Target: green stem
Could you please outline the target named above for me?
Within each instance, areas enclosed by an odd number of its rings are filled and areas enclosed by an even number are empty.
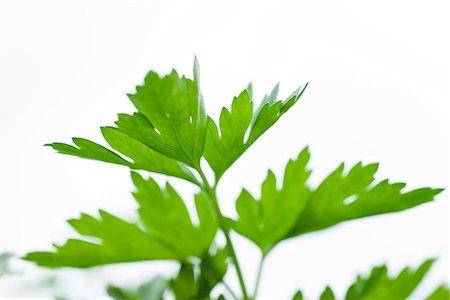
[[[222,284],[229,293],[233,298],[233,299],[238,300],[239,300],[239,299],[228,284],[226,282],[222,281]]]
[[[234,264],[239,281],[241,288],[244,300],[249,299],[246,287],[240,266],[238,261],[237,256],[232,243],[229,232],[229,228],[227,224],[219,206],[216,194],[216,185],[212,188],[209,184],[207,179],[201,168],[197,168],[197,172],[198,171],[204,183],[204,189],[207,194],[211,200],[214,209],[221,229],[225,236],[227,245],[229,251]]]
[[[254,291],[252,299],[254,299],[256,300],[257,294],[258,292],[261,279],[262,271],[264,263],[265,257],[264,253],[263,255],[262,253],[261,259],[259,263],[257,275]]]

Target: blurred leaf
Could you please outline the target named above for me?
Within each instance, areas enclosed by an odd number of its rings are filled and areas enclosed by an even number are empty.
[[[203,256],[200,265],[199,288],[199,298],[207,298],[212,290],[217,284],[221,282],[227,270],[228,263],[227,262],[228,253],[226,249],[217,249],[213,255],[208,253]]]
[[[166,290],[167,290],[169,283],[167,280],[159,276],[158,276],[151,281],[140,286],[138,291],[141,296],[141,299],[150,300],[158,300],[163,299],[163,295]]]
[[[397,276],[391,277],[388,274],[388,270],[386,266],[384,266],[373,268],[369,276],[367,277],[358,276],[355,282],[351,285],[346,294],[345,298],[351,300],[374,299],[405,299],[410,296],[420,283],[430,268],[434,260],[427,260],[414,271],[407,267],[402,270]]]
[[[174,294],[176,299],[197,299],[198,291],[198,285],[195,278],[194,270],[194,266],[185,264],[182,264],[179,271],[177,276],[171,281],[171,289]]]
[[[60,282],[60,280],[57,276],[56,274],[51,274],[53,275],[46,276],[40,280],[39,281],[39,286],[51,288],[54,288],[58,286]],[[61,296],[60,294],[59,296]]]
[[[420,266],[417,269],[413,270],[407,267],[402,270],[397,276],[389,276],[387,266],[382,266],[376,267],[372,269],[369,276],[365,277],[359,275],[356,280],[348,289],[345,296],[344,300],[376,300],[387,299],[398,300],[407,299],[414,291],[421,282],[433,263],[433,260],[427,260]],[[326,287],[320,297],[320,300],[332,300],[336,299],[335,295],[330,287]],[[435,293],[440,297],[445,295],[445,286],[444,286],[437,289]],[[300,291],[292,298],[297,300],[302,298],[296,298]],[[426,298],[429,299],[445,299],[443,298]]]
[[[131,291],[114,285],[108,285],[106,289],[108,295],[112,297],[113,299],[118,300],[137,300],[139,299],[135,291]]]
[[[245,90],[238,96],[234,98],[230,111],[223,107],[221,114],[218,127],[210,117],[208,120],[208,128],[204,156],[214,171],[217,181],[230,166],[269,128],[299,99],[303,93],[307,85],[303,89],[299,88],[289,97],[284,101],[276,101],[278,90],[278,84],[269,96],[264,98],[259,108],[258,108],[254,114],[250,88]],[[245,137],[248,131],[248,138]]]
[[[11,253],[5,252],[0,254],[0,277],[12,272],[11,271],[9,266],[10,262],[10,259],[15,256]]]
[[[441,285],[430,294],[426,299],[427,300],[446,300],[450,299],[450,290],[448,285]]]
[[[297,291],[295,295],[293,296],[292,300],[304,300],[304,299],[303,295],[301,291]]]
[[[327,286],[323,292],[322,293],[320,297],[320,300],[334,300],[336,299],[334,294],[330,287]]]
[[[158,276],[148,282],[143,284],[135,289],[130,289],[124,288],[114,285],[108,285],[106,289],[109,296],[116,300],[162,300],[164,294],[168,287],[168,281],[163,278]]]
[[[210,293],[218,283],[222,281],[227,269],[227,264],[226,260],[228,256],[225,249],[217,249],[214,253],[210,254],[210,253],[205,254],[200,263],[199,269],[192,265],[182,264],[179,273],[171,282],[171,288],[176,298],[181,300],[190,299],[194,300],[203,299],[210,299]]]

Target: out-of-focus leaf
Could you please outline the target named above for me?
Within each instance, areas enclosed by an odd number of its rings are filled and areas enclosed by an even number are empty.
[[[347,292],[345,298],[347,300],[358,300],[381,299],[405,299],[410,296],[420,283],[432,265],[433,260],[427,260],[420,266],[417,269],[413,270],[408,267],[404,268],[398,275],[393,277],[389,276],[387,267],[385,266],[377,267],[372,270],[369,276],[365,277],[359,276],[356,280],[350,287]]]
[[[444,285],[444,284],[434,290],[426,299],[427,300],[446,300],[450,299],[450,290],[448,285]]]
[[[178,275],[171,281],[171,289],[175,296],[176,300],[192,300],[197,299],[198,291],[198,284],[195,277],[194,270],[194,266],[189,265],[185,264],[182,264],[179,271]]]
[[[276,101],[278,92],[278,86],[276,86],[270,95],[265,97],[259,108],[253,113],[253,103],[251,97],[251,93],[249,89],[244,90],[239,96],[234,98],[230,111],[223,107],[220,118],[218,127],[210,117],[208,120],[208,128],[204,155],[214,172],[218,181],[226,170],[269,128],[300,98],[306,88],[306,84],[303,89],[299,88],[289,97],[284,101]],[[249,134],[246,140],[246,134]]]
[[[226,260],[228,256],[226,249],[218,249],[211,253],[205,254],[202,258],[198,268],[192,265],[182,264],[178,274],[171,282],[171,288],[177,300],[178,299],[190,299],[194,300],[205,299],[210,299],[210,293],[218,283],[222,281],[227,269],[227,264]]]
[[[164,294],[168,287],[168,281],[160,276],[158,276],[148,282],[143,284],[137,288],[133,289],[120,287],[115,285],[108,285],[106,289],[109,296],[116,300],[162,300]]]
[[[9,265],[10,261],[11,258],[15,256],[11,253],[7,252],[0,254],[0,276],[7,275],[5,274],[11,273]]]
[[[297,291],[293,297],[292,300],[304,300],[304,299],[303,295],[301,291]]]
[[[404,268],[397,276],[389,276],[387,266],[381,266],[373,268],[368,276],[358,276],[353,284],[347,290],[345,297],[337,298],[331,288],[327,287],[322,293],[319,300],[332,300],[336,299],[355,300],[375,300],[382,299],[403,300],[408,298],[420,284],[432,265],[433,260],[427,260],[416,269],[412,269],[408,267]],[[436,294],[439,297],[445,296],[446,288],[445,286],[438,288],[432,295]],[[445,298],[426,298],[429,299],[442,300]],[[296,299],[297,294],[302,292],[299,291],[293,299]]]
[[[156,277],[151,281],[140,286],[138,291],[140,296],[142,300],[162,300],[164,292],[167,290],[169,283],[167,280],[159,276],[157,277]]]
[[[334,300],[336,299],[334,294],[330,287],[327,286],[323,292],[322,293],[320,297],[320,300]]]
[[[138,296],[136,291],[130,290],[114,285],[108,285],[106,288],[107,294],[111,297],[116,300],[139,300]]]
[[[252,240],[266,254],[281,240],[285,237],[297,221],[299,215],[306,203],[305,199],[308,197],[309,191],[306,182],[310,174],[306,167],[310,156],[308,150],[304,149],[300,154],[296,160],[290,160],[285,169],[283,184],[278,190],[275,176],[270,170],[261,188],[261,200],[256,200],[245,188],[237,199],[236,206],[239,217],[236,222],[232,223],[232,228],[237,232]]]
[[[206,253],[216,234],[218,226],[211,207],[207,198],[203,193],[196,195],[195,200],[199,222],[197,226],[193,224],[188,211],[182,199],[169,183],[165,189],[161,189],[157,183],[151,178],[145,180],[138,174],[132,171],[132,179],[138,190],[133,194],[140,206],[138,210],[140,217],[146,228],[154,237],[168,245],[177,252],[186,257],[191,256],[201,257]]]
[[[227,260],[228,254],[226,249],[218,249],[212,254],[208,253],[204,255],[200,263],[200,275],[198,280],[199,284],[199,298],[207,298],[214,287],[220,282],[221,282],[227,270],[228,265]]]

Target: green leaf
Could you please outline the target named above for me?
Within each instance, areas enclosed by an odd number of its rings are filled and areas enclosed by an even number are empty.
[[[330,287],[327,286],[325,290],[323,292],[320,297],[320,300],[334,300],[336,299],[334,294]]]
[[[442,189],[421,188],[404,193],[405,183],[390,183],[386,180],[373,185],[374,177],[378,164],[371,164],[364,166],[360,163],[356,164],[348,173],[344,174],[344,165],[342,164],[334,171],[315,189],[309,186],[306,182],[311,172],[306,168],[310,157],[307,147],[300,154],[296,161],[291,161],[287,164],[281,189],[277,189],[275,175],[270,171],[262,186],[261,193],[261,200],[256,200],[249,192],[244,189],[236,201],[236,208],[239,218],[235,221],[230,221],[232,227],[235,231],[251,240],[266,254],[279,242],[284,239],[294,237],[305,233],[324,229],[344,221],[380,214],[401,211],[433,200],[433,197],[442,191]]]
[[[191,256],[201,257],[207,251],[213,240],[217,232],[218,226],[207,198],[203,193],[196,195],[195,201],[199,222],[198,226],[194,225],[187,209],[182,199],[168,182],[165,189],[161,189],[157,183],[151,178],[145,180],[138,174],[132,171],[132,179],[137,188],[137,192],[132,193],[140,206],[138,210],[141,220],[148,231],[154,236],[179,253],[186,257]]]
[[[202,156],[205,142],[207,118],[199,86],[198,75],[198,64],[195,60],[194,69],[194,80],[179,76],[175,70],[163,77],[152,71],[147,74],[144,81],[144,86],[136,86],[136,93],[127,95],[139,111],[139,120],[133,120],[134,124],[146,125],[146,138],[140,141],[161,153],[176,160],[183,162],[192,167],[198,167]],[[132,133],[120,124],[120,120],[118,126],[127,133]]]
[[[304,300],[304,299],[303,295],[301,291],[297,291],[293,297],[292,300]]]
[[[281,189],[277,189],[277,182],[274,174],[270,171],[262,186],[260,200],[256,200],[249,192],[244,189],[238,198],[236,204],[237,211],[239,216],[238,220],[232,224],[232,228],[237,232],[245,236],[257,244],[265,255],[281,240],[286,236],[297,221],[298,217],[306,202],[301,199],[306,199],[309,193],[306,182],[311,172],[306,167],[310,156],[308,150],[304,149],[300,154],[296,160],[290,160],[286,166],[283,183]]]
[[[195,176],[191,173],[189,169],[176,161],[163,155],[140,142],[119,131],[118,129],[110,127],[103,127],[102,132],[104,137],[110,146],[133,160],[132,169],[139,169],[157,173],[165,174],[187,180],[197,184]]]
[[[113,299],[118,300],[139,300],[139,297],[136,291],[126,289],[118,286],[112,285],[108,285],[106,289],[108,295],[112,297]]]
[[[171,282],[171,288],[177,300],[178,299],[190,299],[194,300],[203,299],[210,299],[210,293],[219,282],[221,282],[227,270],[227,262],[228,252],[224,249],[217,249],[210,253],[206,253],[201,259],[199,266],[184,264],[186,263],[181,264],[179,272],[175,278]]]
[[[358,276],[355,282],[351,285],[346,294],[345,299],[350,300],[388,299],[405,299],[410,296],[420,283],[432,265],[433,260],[427,260],[420,266],[416,270],[412,270],[408,267],[403,269],[398,276],[390,277],[386,266],[377,267],[373,269],[368,277]]]
[[[200,265],[199,287],[199,291],[198,298],[208,298],[209,294],[217,284],[221,282],[227,270],[228,262],[227,264],[228,253],[226,249],[216,249],[214,254],[207,253],[203,256]]]
[[[427,300],[446,300],[450,299],[450,290],[448,285],[444,285],[444,284],[434,290],[426,299]]]
[[[159,276],[157,277],[156,277],[151,281],[147,283],[140,286],[138,292],[142,300],[162,300],[164,292],[167,290],[169,283],[167,280]]]
[[[174,294],[176,299],[179,300],[197,299],[198,291],[198,285],[195,278],[194,270],[194,266],[186,264],[182,264],[179,271],[178,275],[171,281],[171,289]]]
[[[433,200],[434,196],[440,193],[443,189],[421,188],[406,192],[402,192],[406,185],[403,183],[391,183],[387,180],[383,180],[377,184],[374,184],[374,176],[378,168],[378,164],[370,164],[365,166],[359,163],[354,166],[348,172],[344,174],[344,164],[342,164],[333,172],[311,193],[306,201],[307,203],[299,216],[297,223],[288,236],[293,237],[305,233],[324,229],[344,221],[356,219],[386,213],[398,212]]]
[[[204,155],[213,170],[218,181],[225,171],[270,127],[301,97],[307,85],[302,89],[298,89],[289,97],[284,101],[276,101],[278,90],[278,84],[269,96],[266,96],[258,109],[253,113],[253,103],[251,97],[251,86],[243,91],[239,96],[234,98],[230,111],[223,107],[220,117],[219,124],[220,132],[217,126],[211,118],[208,119],[208,128]],[[248,133],[248,139],[244,138]]]
[[[112,151],[94,142],[81,138],[73,138],[72,140],[77,147],[70,145],[62,143],[54,143],[44,145],[49,146],[58,151],[58,153],[71,155],[89,159],[97,160],[111,163],[128,166],[132,164]]]
[[[62,246],[55,246],[57,252],[34,252],[27,255],[24,259],[36,262],[39,265],[50,267],[59,267],[68,266],[80,268],[106,264],[147,260],[184,260],[191,256],[201,257],[206,253],[216,234],[218,226],[206,196],[202,194],[197,195],[195,200],[199,222],[198,226],[193,224],[183,201],[174,189],[168,183],[164,190],[151,178],[144,180],[139,174],[132,172],[132,178],[137,188],[134,195],[139,205],[138,213],[145,226],[145,230],[141,229],[138,225],[129,223],[101,210],[100,213],[101,219],[97,219],[86,214],[82,214],[80,219],[68,220],[71,226],[82,235],[99,239],[99,243],[73,239],[69,240]]]
[[[60,247],[56,245],[57,253],[31,253],[26,257],[30,258],[36,257],[44,260],[41,262],[52,264],[46,266],[53,267],[63,266],[66,262],[67,266],[84,267],[88,267],[96,265],[120,262],[161,259],[176,259],[177,255],[154,238],[143,231],[137,225],[126,222],[104,211],[100,211],[101,220],[82,213],[81,218],[69,220],[69,222],[80,234],[91,237],[97,238],[101,240],[101,244],[89,242],[81,240],[70,240],[64,245]]]
[[[71,145],[60,143],[47,144],[61,153],[128,166],[132,169],[140,169],[181,178],[192,182],[198,185],[198,181],[189,169],[180,162],[192,167],[198,168],[202,157],[205,143],[207,124],[207,118],[199,85],[198,64],[195,60],[194,71],[194,80],[181,77],[174,71],[169,75],[162,77],[151,71],[145,78],[143,86],[137,86],[135,94],[127,95],[139,111],[133,115],[119,114],[119,119],[116,123],[118,128],[102,127],[102,132],[109,145],[134,161],[128,161],[109,149],[86,139],[74,138],[73,141],[78,148]]]
[[[110,127],[103,127],[102,130],[103,135],[110,146],[121,153],[130,158],[133,162],[128,161],[112,151],[94,142],[80,138],[73,138],[73,142],[78,147],[62,143],[54,143],[45,145],[52,147],[60,153],[76,156],[89,159],[102,161],[126,166],[132,169],[148,171],[172,176],[184,179],[197,184],[198,182],[194,175],[184,166],[176,161],[165,156],[132,138]]]
[[[157,276],[150,281],[141,285],[137,289],[133,289],[125,288],[113,285],[108,285],[106,289],[109,296],[116,300],[162,300],[164,292],[167,290],[169,284],[167,280],[159,276]]]
[[[354,300],[369,300],[388,299],[399,300],[406,299],[412,294],[422,281],[424,277],[432,266],[433,260],[431,259],[426,261],[414,270],[410,268],[406,267],[397,276],[389,276],[387,267],[385,265],[376,267],[371,270],[369,276],[365,277],[360,275],[356,278],[355,282],[351,284],[346,293],[345,298],[339,298],[337,299]],[[331,288],[327,287],[320,296],[320,300],[334,300],[336,298]],[[437,297],[446,296],[446,286],[441,286],[432,295],[437,295]],[[426,298],[428,299],[441,300],[449,298]],[[296,295],[301,293],[299,290]]]
[[[95,238],[97,240],[92,242],[84,240],[70,239],[62,246],[55,246],[56,252],[36,252],[28,253],[24,258],[25,260],[32,261],[39,265],[52,268],[63,267],[74,267],[83,268],[107,264],[151,260],[178,260],[184,258],[166,246],[154,237],[142,230],[135,224],[129,223],[100,209],[100,220],[83,213],[79,219],[73,219],[68,221],[71,226],[80,234],[87,237]]]

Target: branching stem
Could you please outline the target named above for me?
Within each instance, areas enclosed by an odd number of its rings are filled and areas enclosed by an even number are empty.
[[[252,299],[256,300],[257,294],[258,292],[261,279],[262,271],[265,259],[265,255],[263,253],[262,255],[259,264],[258,269],[255,286]]]
[[[239,300],[239,299],[231,288],[226,282],[222,281],[222,284],[225,288],[235,300]]]
[[[244,300],[248,300],[249,298],[243,276],[230,236],[229,227],[221,211],[220,207],[218,203],[216,192],[216,185],[213,187],[211,187],[204,173],[200,167],[197,169],[203,181],[204,186],[204,190],[209,197],[211,201],[221,229],[226,239],[227,247],[229,251],[234,264],[239,281],[241,288]]]

